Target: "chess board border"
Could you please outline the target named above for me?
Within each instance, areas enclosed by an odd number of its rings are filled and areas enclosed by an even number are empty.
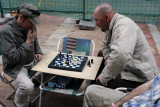
[[[83,69],[88,59],[88,57],[84,56],[83,55],[84,58],[80,65],[80,67],[76,68],[72,68],[68,67],[70,68],[65,67],[61,66],[63,67],[55,66],[53,66],[53,62],[54,64],[56,60],[57,61],[58,56],[59,58],[59,54],[57,54],[55,58],[52,60],[48,66],[48,68],[61,69],[62,70],[73,71],[82,72]],[[81,57],[83,56],[75,55],[73,56],[76,57]],[[62,54],[60,55],[68,55],[64,53]],[[69,53],[69,55],[70,55],[70,54]]]

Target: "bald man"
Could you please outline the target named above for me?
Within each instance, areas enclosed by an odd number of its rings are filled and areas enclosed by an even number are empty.
[[[114,89],[118,87],[129,87],[134,88],[154,78],[158,73],[158,69],[155,60],[151,51],[148,43],[143,33],[140,28],[136,25],[137,24],[127,17],[114,12],[112,7],[110,4],[106,3],[100,3],[95,9],[94,14],[94,18],[97,26],[99,26],[104,33],[105,31],[106,35],[103,41],[102,53],[104,58],[104,67],[100,74],[98,76],[96,80],[99,84],[103,85],[102,86],[98,85],[92,85],[87,88],[84,98],[84,106],[86,107],[90,107],[94,106],[100,107],[104,106],[109,105],[113,102],[116,101],[125,95],[124,93],[116,92],[111,89]],[[117,96],[115,97],[112,99],[113,96]],[[100,96],[100,100],[98,96]]]

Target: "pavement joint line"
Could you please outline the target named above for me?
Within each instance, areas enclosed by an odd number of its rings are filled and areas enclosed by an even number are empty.
[[[76,20],[74,19],[68,18],[61,24],[62,25],[57,28],[59,29],[55,29],[57,30],[53,32],[48,38],[41,46],[42,51],[45,55],[46,54],[51,51],[56,51],[58,42],[62,37],[66,37],[70,32],[72,28],[73,28],[76,23]],[[53,42],[51,42],[52,39]],[[49,49],[51,48],[52,46],[52,49]],[[49,47],[48,49],[47,46]]]
[[[149,29],[152,35],[154,41],[159,52],[160,55],[160,33],[155,25],[149,24],[148,25]]]

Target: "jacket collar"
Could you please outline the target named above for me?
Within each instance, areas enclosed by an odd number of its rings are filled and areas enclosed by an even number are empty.
[[[116,13],[113,17],[111,21],[109,26],[109,30],[106,31],[106,34],[105,39],[106,37],[108,41],[110,41],[112,36],[112,30],[116,20],[118,16],[118,13]]]
[[[117,12],[113,17],[109,26],[109,30],[111,30],[113,27],[117,18],[119,14]]]
[[[20,27],[19,27],[17,22],[15,17],[13,20],[13,33],[19,36],[24,36],[20,30]]]

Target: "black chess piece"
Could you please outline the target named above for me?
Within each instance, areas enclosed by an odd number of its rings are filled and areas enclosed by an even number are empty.
[[[91,59],[91,63],[93,63],[93,59]]]
[[[87,66],[88,65],[90,67],[91,67],[91,63],[89,59]]]
[[[60,51],[59,56],[61,61],[61,56],[62,56]]]
[[[66,64],[69,65],[69,61],[66,61]]]
[[[69,62],[69,58],[68,57],[69,57],[67,52],[67,62],[68,60]]]

